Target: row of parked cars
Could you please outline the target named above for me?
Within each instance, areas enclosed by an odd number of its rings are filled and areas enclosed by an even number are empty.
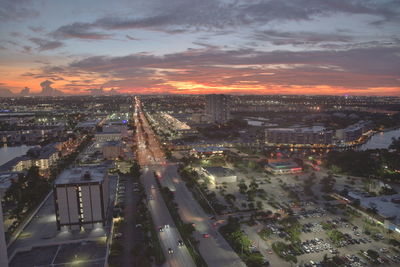
[[[305,223],[302,228],[302,232],[307,233],[312,233],[310,232],[317,233],[324,231],[322,225],[319,223]]]
[[[333,248],[331,244],[325,241],[321,238],[316,238],[302,242],[300,247],[302,254],[308,253],[312,253],[319,252],[326,250],[331,250],[329,251],[333,252]]]
[[[296,214],[299,219],[312,218],[318,218],[326,215],[326,211],[322,208],[319,207],[314,209],[306,210],[301,211]]]
[[[350,234],[346,233],[344,235],[345,239],[339,242],[338,247],[344,247],[350,245],[358,244],[362,244],[371,243],[372,241],[371,239],[367,238],[356,238],[351,236]]]
[[[124,215],[123,208],[124,210],[125,194],[125,186],[124,181],[119,181],[117,185],[116,200],[113,212],[113,218],[123,217]]]

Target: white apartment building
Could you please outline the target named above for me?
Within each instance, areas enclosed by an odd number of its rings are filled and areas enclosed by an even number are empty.
[[[89,229],[93,228],[95,224],[100,223],[104,226],[106,222],[109,197],[109,183],[107,169],[96,166],[94,167],[80,167],[64,171],[56,181],[53,189],[54,193],[55,207],[57,226],[59,230],[63,228],[76,229]]]

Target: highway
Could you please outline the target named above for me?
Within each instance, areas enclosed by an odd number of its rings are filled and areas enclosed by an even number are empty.
[[[175,200],[179,207],[179,212],[183,221],[187,223],[195,223],[196,232],[194,234],[195,238],[200,241],[199,246],[199,251],[209,267],[229,266],[233,266],[237,267],[246,266],[225,240],[218,232],[216,227],[213,226],[213,223],[194,198],[178,174],[176,165],[167,163],[167,161],[156,136],[149,125],[141,109],[140,99],[136,99],[136,106],[135,119],[138,123],[141,121],[140,127],[137,123],[138,160],[141,166],[146,166],[143,176],[143,182],[145,185],[148,196],[151,189],[151,184],[155,184],[153,173],[156,170],[160,172],[162,176],[160,180],[163,186],[167,186],[175,192]],[[153,218],[156,224],[168,223],[160,219],[168,220],[170,216],[158,190],[153,190],[153,198],[151,208]],[[207,233],[211,236],[207,239],[202,236]],[[144,145],[146,141],[145,134],[147,137],[148,146]],[[163,244],[168,241],[163,238]],[[166,243],[167,247],[171,243]]]
[[[150,138],[145,138],[145,133],[140,129],[145,119],[140,111],[140,107],[138,104],[134,115],[135,125],[137,126],[136,137],[136,141],[138,145],[137,157],[142,170],[141,180],[146,191],[148,207],[157,231],[162,227],[169,225],[163,232],[158,232],[164,254],[166,258],[166,265],[173,267],[186,267],[196,266],[186,246],[178,247],[178,240],[183,240],[179,233],[170,214],[155,180],[154,173],[155,169],[152,165],[157,162],[154,158],[154,154],[159,156],[163,154],[158,146],[154,137]],[[146,131],[147,135],[151,135],[148,129],[148,125],[146,125]],[[169,249],[173,250],[173,254],[169,254]],[[146,139],[147,139],[150,145],[146,145]],[[139,120],[138,114],[141,116],[141,120]],[[150,149],[150,147],[155,149]]]

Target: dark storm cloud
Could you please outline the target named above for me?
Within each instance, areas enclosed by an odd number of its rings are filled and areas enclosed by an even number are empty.
[[[52,36],[56,38],[64,39],[65,38],[89,39],[96,40],[108,39],[112,36],[109,34],[102,33],[91,30],[92,29],[92,25],[88,23],[73,23],[73,24],[62,26],[50,34]]]
[[[34,43],[38,46],[37,48],[39,51],[52,50],[59,48],[63,46],[63,43],[58,41],[54,41],[35,37],[36,38],[30,38],[29,40]]]

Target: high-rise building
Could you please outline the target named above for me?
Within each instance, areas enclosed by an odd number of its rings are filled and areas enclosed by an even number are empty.
[[[229,95],[219,94],[209,94],[211,95],[206,95],[206,101],[205,112],[209,117],[211,122],[222,123],[227,122],[230,118],[230,99]]]
[[[57,226],[59,230],[63,227],[71,229],[79,229],[83,228],[88,229],[94,228],[94,225],[98,223],[105,225],[109,196],[109,182],[107,173],[107,169],[96,167],[80,167],[64,171],[57,180],[54,186],[54,193],[55,207]]]
[[[3,218],[1,200],[0,202],[0,266],[5,267],[9,266],[8,265],[7,247],[5,238],[4,231]],[[2,197],[0,193],[0,201]]]

